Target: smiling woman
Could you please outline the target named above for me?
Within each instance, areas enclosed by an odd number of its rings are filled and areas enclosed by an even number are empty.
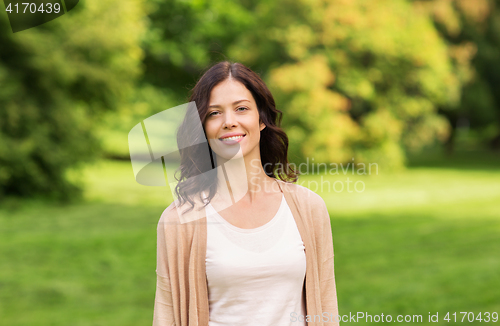
[[[153,326],[187,325],[308,325],[338,325],[338,314],[333,262],[333,245],[330,220],[325,203],[321,197],[308,189],[296,184],[298,174],[293,170],[284,171],[277,168],[287,164],[288,138],[280,127],[281,115],[268,88],[258,75],[242,64],[224,61],[213,66],[202,76],[192,91],[190,102],[196,103],[196,112],[186,115],[177,135],[179,143],[197,144],[200,149],[181,151],[181,172],[175,192],[179,198],[162,213],[158,226],[157,269],[157,286]],[[186,205],[195,208],[195,198],[203,201],[202,214],[197,220],[184,221],[176,208]],[[191,119],[199,119],[208,145],[189,127]]]

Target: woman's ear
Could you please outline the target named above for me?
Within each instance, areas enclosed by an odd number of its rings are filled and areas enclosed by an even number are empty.
[[[261,120],[260,125],[260,131],[262,131],[266,126]]]

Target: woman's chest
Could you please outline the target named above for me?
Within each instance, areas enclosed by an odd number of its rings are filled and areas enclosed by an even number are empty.
[[[220,216],[210,216],[207,231],[206,271],[210,285],[225,287],[231,284],[246,284],[251,287],[260,282],[271,279],[278,283],[284,280],[303,280],[306,260],[304,243],[290,211],[287,206],[280,208],[277,216],[269,223],[255,229],[240,229],[221,220]]]
[[[218,214],[225,220],[232,225],[238,228],[245,229],[254,229],[262,226],[270,222],[278,213],[280,208],[285,200],[282,193],[274,194],[267,196],[252,204],[240,202],[238,202],[223,210],[218,210]],[[213,208],[218,208],[215,204]]]

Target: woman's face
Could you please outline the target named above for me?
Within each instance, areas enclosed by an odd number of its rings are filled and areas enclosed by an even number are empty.
[[[212,90],[209,101],[208,115],[204,125],[206,134],[212,149],[217,155],[227,159],[234,158],[240,152],[247,159],[260,159],[260,151],[259,147],[260,137],[260,131],[265,128],[265,124],[260,122],[258,109],[255,101],[250,91],[240,82],[232,78],[228,78],[214,87]]]

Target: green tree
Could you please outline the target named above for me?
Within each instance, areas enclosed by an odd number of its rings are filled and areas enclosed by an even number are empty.
[[[240,59],[229,54],[229,49],[240,36],[250,32],[255,25],[258,18],[252,11],[254,4],[248,4],[226,0],[208,1],[204,0],[190,1],[171,1],[153,0],[148,3],[150,25],[144,44],[145,57],[144,62],[145,69],[143,82],[157,87],[179,101],[186,100],[188,90],[193,86],[200,74],[209,64],[226,59]]]
[[[134,80],[141,72],[140,65],[142,54],[139,41],[145,26],[143,19],[143,9],[140,1],[106,1],[83,1],[69,13],[49,23],[15,34],[11,32],[5,13],[0,15],[0,125],[0,195],[32,196],[41,194],[65,200],[78,193],[79,188],[68,181],[66,175],[68,169],[93,158],[98,151],[99,143],[94,134],[97,121],[102,112],[116,109],[132,90]]]
[[[448,110],[444,107],[439,110],[449,121],[452,128],[446,144],[448,151],[452,152],[456,141],[457,127],[460,121],[468,121],[471,130],[475,132],[479,139],[493,148],[500,148],[500,85],[500,22],[500,0],[478,0],[474,1],[456,0],[451,1],[433,0],[422,4],[430,13],[439,32],[450,44],[450,54],[457,71],[463,82],[462,98],[457,110]]]
[[[330,1],[312,0],[302,2],[301,14],[289,24],[272,30],[274,36],[287,51],[288,63],[271,71],[271,79],[289,116],[288,120],[292,133],[295,152],[304,155],[314,155],[322,160],[347,162],[354,158],[358,162],[375,162],[388,167],[398,168],[404,165],[406,151],[415,151],[437,140],[444,141],[448,135],[450,127],[446,119],[437,112],[440,105],[454,107],[459,103],[461,82],[451,62],[447,45],[437,32],[427,12],[406,1]],[[285,7],[287,1],[281,1],[276,6]]]
[[[278,108],[284,112],[284,125],[290,136],[290,148],[293,160],[304,160],[306,156],[314,156],[316,161],[351,162],[353,156],[357,162],[374,162],[396,168],[404,165],[407,151],[420,149],[438,140],[443,142],[448,138],[451,128],[449,121],[438,112],[439,107],[456,112],[461,96],[461,89],[467,78],[462,75],[469,64],[456,65],[452,55],[453,49],[436,30],[430,11],[423,4],[402,0],[370,0],[350,1],[302,0],[240,1],[187,1],[154,2],[150,16],[152,26],[146,43],[145,80],[156,86],[172,90],[176,94],[185,94],[200,75],[202,69],[210,63],[226,58],[246,64],[263,76],[277,98]]]

